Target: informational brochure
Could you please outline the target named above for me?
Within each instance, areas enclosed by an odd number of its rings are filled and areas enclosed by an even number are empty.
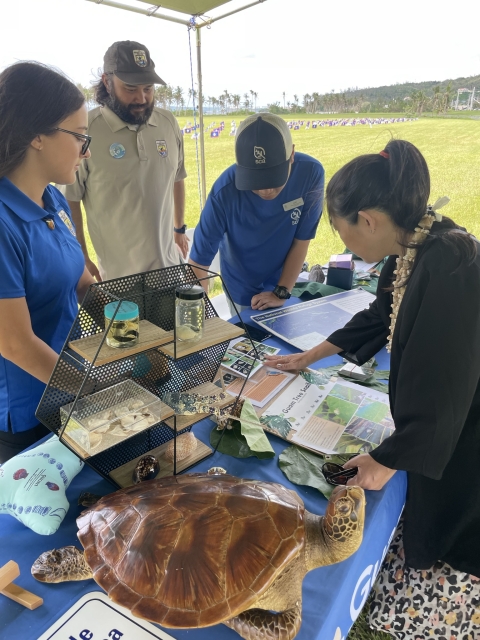
[[[256,407],[262,408],[271,400],[290,382],[296,377],[293,373],[282,372],[262,365],[247,381],[243,378],[237,376],[229,372],[223,372],[223,379],[226,391],[235,397],[241,393],[242,397],[250,399],[253,405]]]
[[[316,384],[308,374],[302,373],[261,413],[260,420],[266,430],[291,442],[322,453],[365,453],[373,450],[394,431],[394,423],[390,412],[388,395],[373,389],[335,378],[324,384]]]
[[[376,297],[372,294],[359,288],[283,308],[252,316],[252,319],[264,329],[304,352],[327,339],[330,334],[341,328],[359,311],[366,309]]]
[[[227,351],[222,361],[222,366],[240,376],[245,377],[252,375],[260,369],[265,355],[275,355],[281,350],[259,342],[247,340],[243,338],[231,341]],[[255,348],[251,347],[253,342]]]

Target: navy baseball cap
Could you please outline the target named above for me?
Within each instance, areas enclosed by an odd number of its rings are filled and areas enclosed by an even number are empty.
[[[287,181],[289,173],[290,158],[293,150],[293,144],[290,131],[284,119],[271,113],[263,113],[250,116],[240,123],[237,131],[235,145],[236,165],[235,185],[238,190],[261,190],[282,187]]]
[[[147,84],[167,84],[155,73],[155,65],[150,56],[149,50],[143,44],[133,41],[119,41],[111,45],[105,54],[104,59],[104,73],[112,73],[125,83],[134,85]]]

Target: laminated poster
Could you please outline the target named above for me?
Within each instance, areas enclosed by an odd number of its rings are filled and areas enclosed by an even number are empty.
[[[394,432],[394,423],[390,412],[388,395],[378,391],[336,378],[325,384],[318,385],[307,380],[300,375],[263,411],[260,420],[264,429],[284,439],[317,452],[326,453],[368,453]]]
[[[252,319],[264,329],[303,351],[307,350],[324,341],[330,334],[344,326],[359,311],[366,309],[376,297],[372,294],[359,288],[283,308],[252,316]]]

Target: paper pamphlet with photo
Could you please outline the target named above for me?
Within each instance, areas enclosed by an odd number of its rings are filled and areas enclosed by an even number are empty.
[[[263,365],[245,381],[245,379],[236,375],[232,372],[223,372],[223,381],[227,392],[232,395],[236,396],[241,393],[242,397],[249,399],[255,407],[263,408],[271,400],[290,382],[295,378],[294,374],[279,371]]]
[[[252,316],[252,319],[264,329],[303,351],[307,350],[324,341],[331,333],[341,328],[359,311],[366,309],[376,297],[372,294],[359,288],[283,308]]]
[[[262,366],[262,360],[265,355],[274,355],[281,350],[278,348],[272,347],[262,343],[248,340],[244,338],[232,340],[222,362],[222,366],[240,376],[245,377],[250,376],[257,372]],[[252,341],[255,348],[252,347]]]
[[[388,395],[335,377],[325,384],[317,384],[311,381],[307,372],[302,372],[260,415],[260,420],[264,429],[284,439],[317,452],[326,453],[363,453],[371,451],[394,432],[394,423],[390,412]]]

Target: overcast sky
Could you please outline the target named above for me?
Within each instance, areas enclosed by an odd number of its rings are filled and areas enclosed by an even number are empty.
[[[444,4],[434,0],[403,0],[399,2],[384,0],[267,0],[263,3],[213,24],[210,29],[202,28],[204,94],[218,96],[226,89],[231,93],[258,92],[258,105],[282,100],[284,90],[288,102],[297,94],[301,102],[304,93],[337,91],[351,87],[361,88],[412,81],[437,80],[480,74],[479,0],[459,0]],[[104,52],[115,40],[139,40],[149,48],[160,76],[172,86],[191,87],[188,30],[184,26],[80,0],[0,0],[0,70],[18,60],[33,59],[59,67],[75,81],[87,85],[92,79],[92,72],[102,65]],[[250,1],[231,0],[223,9],[212,11],[214,16]],[[192,33],[192,53],[195,73],[195,37]],[[148,4],[131,0],[129,4],[148,8]]]

